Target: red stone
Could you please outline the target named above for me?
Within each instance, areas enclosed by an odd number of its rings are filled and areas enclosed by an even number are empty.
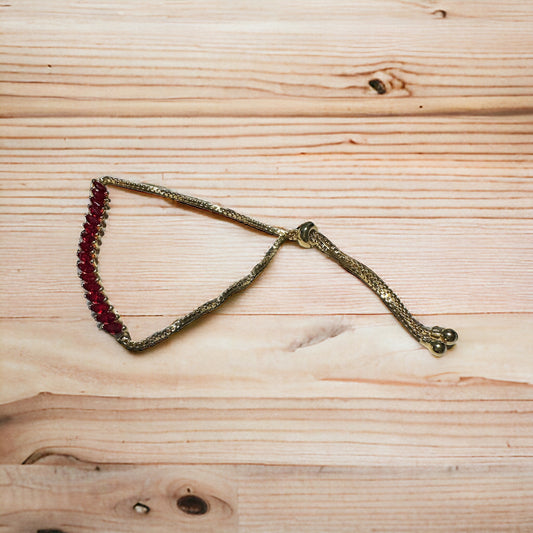
[[[107,188],[97,180],[93,180],[93,184],[91,194],[91,202],[103,206],[104,202],[108,195]]]
[[[83,286],[86,291],[89,292],[93,292],[95,293],[101,290],[101,287],[95,280],[93,281],[84,282]]]
[[[81,272],[79,275],[81,279],[85,282],[96,282],[96,273],[94,272]]]
[[[106,324],[110,324],[117,321],[117,316],[112,312],[105,312],[101,313],[97,313],[96,320],[101,323]]]
[[[87,232],[83,231],[81,235],[81,242],[83,242],[91,245],[92,246],[94,244],[95,240],[95,235]]]
[[[100,183],[95,183],[91,191],[91,195],[94,196],[105,197],[109,194],[106,187],[105,187]]]
[[[100,219],[103,215],[104,209],[103,205],[101,205],[97,203],[91,203],[89,206],[89,210],[90,214]]]
[[[80,250],[77,255],[81,263],[88,263],[93,260],[92,255],[90,252],[86,252],[82,250]]]
[[[78,267],[82,273],[91,273],[95,272],[96,268],[94,264],[90,262],[78,262]]]
[[[106,194],[98,193],[91,197],[91,205],[95,205],[99,206],[103,208],[106,200],[107,196]]]
[[[107,323],[109,324],[104,324],[103,329],[107,332],[113,335],[117,335],[118,334],[122,331],[123,326],[120,322],[116,321],[118,322]]]
[[[85,253],[90,253],[94,251],[94,240],[90,239],[89,241],[89,239],[85,241],[81,239],[79,246],[80,251],[87,252]]]
[[[102,206],[104,205],[104,201],[106,197],[105,193],[97,192],[95,197],[94,192],[92,190],[90,199],[91,201],[90,205],[98,205]]]
[[[84,227],[83,225],[84,231],[87,235],[91,235],[93,238],[97,235],[98,231],[98,227],[88,222],[85,222]]]
[[[90,307],[93,312],[98,313],[105,313],[110,311],[110,305],[107,303],[92,303]]]
[[[102,303],[105,301],[105,297],[103,293],[99,291],[94,291],[96,292],[90,292],[86,293],[86,298],[92,302],[93,303]]]
[[[100,182],[97,180],[93,180],[92,182],[93,190],[96,191],[107,192],[107,188]]]
[[[91,226],[95,226],[96,227],[100,224],[101,220],[101,218],[99,217],[97,217],[91,214],[87,214],[86,216],[86,220]]]

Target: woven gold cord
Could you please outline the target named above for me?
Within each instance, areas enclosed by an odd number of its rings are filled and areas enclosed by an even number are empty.
[[[158,344],[199,318],[215,310],[234,294],[245,289],[262,273],[285,241],[294,241],[304,248],[315,248],[326,255],[364,283],[375,293],[410,334],[436,357],[440,357],[457,342],[458,336],[454,330],[437,327],[426,327],[414,318],[395,293],[379,276],[366,266],[343,252],[318,230],[312,222],[306,222],[291,230],[266,224],[250,217],[208,201],[185,195],[160,186],[106,176],[93,181],[89,211],[80,242],[79,261],[78,266],[90,307],[101,328],[115,336],[116,340],[128,350],[139,352]],[[232,284],[218,296],[208,301],[186,315],[177,319],[165,328],[139,341],[132,340],[128,330],[107,299],[98,272],[98,256],[109,206],[108,185],[166,198],[175,202],[207,211],[238,222],[276,237],[274,242],[262,258],[247,275]]]

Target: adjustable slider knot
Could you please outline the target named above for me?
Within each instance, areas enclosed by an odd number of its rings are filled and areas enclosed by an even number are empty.
[[[318,231],[316,226],[312,221],[308,221],[298,226],[296,235],[296,239],[299,245],[304,248],[309,248],[313,246],[313,244],[310,240],[311,234],[314,231]]]

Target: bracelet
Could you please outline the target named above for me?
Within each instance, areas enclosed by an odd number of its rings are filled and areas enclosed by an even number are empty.
[[[201,317],[217,309],[232,295],[245,289],[262,273],[285,241],[294,241],[304,248],[315,248],[326,255],[369,287],[382,301],[404,328],[435,357],[440,357],[458,341],[458,335],[453,329],[438,327],[427,327],[415,319],[397,296],[378,275],[365,265],[344,253],[319,231],[313,222],[308,221],[291,230],[269,225],[225,207],[200,199],[182,194],[160,186],[107,176],[92,180],[89,205],[79,244],[78,255],[78,270],[89,306],[100,328],[113,336],[122,346],[131,351],[140,352],[160,343]],[[177,319],[165,328],[139,341],[132,340],[127,328],[107,298],[98,271],[98,257],[109,207],[109,195],[108,186],[113,186],[166,198],[175,202],[207,211],[238,222],[277,238],[262,258],[247,275],[232,284],[219,295],[184,316]]]

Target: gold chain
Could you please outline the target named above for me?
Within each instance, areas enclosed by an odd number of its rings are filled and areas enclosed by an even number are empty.
[[[375,293],[410,334],[436,357],[440,357],[458,341],[458,335],[454,330],[437,327],[426,327],[414,318],[398,297],[376,273],[366,266],[343,252],[318,230],[312,222],[305,222],[293,230],[272,226],[228,208],[200,199],[182,194],[160,186],[107,176],[93,180],[89,208],[80,241],[78,268],[90,307],[101,328],[113,335],[120,344],[131,351],[139,352],[158,344],[199,318],[221,306],[228,298],[248,287],[268,265],[285,241],[297,242],[302,248],[315,248],[326,255],[364,283]],[[139,341],[132,340],[128,330],[108,300],[98,272],[98,256],[109,207],[109,198],[107,186],[114,186],[166,198],[175,202],[211,212],[238,222],[276,237],[274,242],[263,257],[252,269],[250,273],[232,284],[215,298],[208,301],[163,329]]]

